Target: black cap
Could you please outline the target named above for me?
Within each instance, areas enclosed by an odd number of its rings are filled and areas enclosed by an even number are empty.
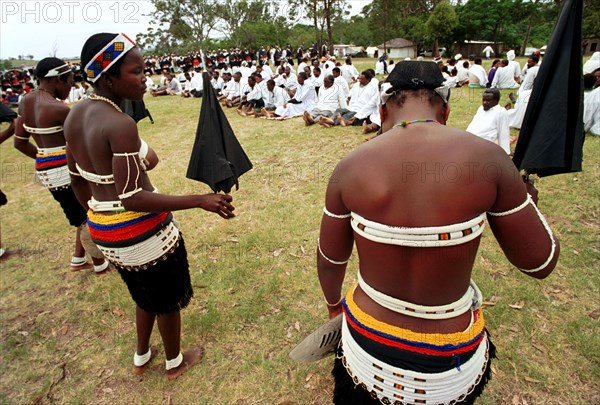
[[[402,61],[397,64],[385,81],[392,85],[394,90],[410,90],[427,89],[434,90],[443,85],[444,79],[438,66],[436,63],[427,61]]]

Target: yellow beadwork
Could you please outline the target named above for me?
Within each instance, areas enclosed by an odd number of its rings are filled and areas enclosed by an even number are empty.
[[[480,308],[473,312],[473,316],[476,320],[467,331],[446,334],[442,333],[418,333],[402,328],[390,325],[377,320],[360,309],[353,300],[353,293],[358,284],[356,281],[354,286],[349,289],[345,301],[348,308],[353,317],[366,327],[373,329],[379,332],[394,336],[401,339],[437,345],[441,345],[450,344],[455,345],[470,341],[481,333],[485,325],[483,314]]]

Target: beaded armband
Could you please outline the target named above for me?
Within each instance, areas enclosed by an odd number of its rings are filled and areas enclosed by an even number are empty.
[[[506,216],[513,214],[520,211],[525,208],[525,207],[531,203],[535,206],[529,194],[528,193],[526,199],[523,203],[516,207],[512,209],[506,211],[500,212],[492,212],[488,211],[487,214],[491,216],[497,217]]]
[[[527,273],[534,273],[546,268],[553,258],[556,250],[556,243],[551,229],[545,218],[534,203],[530,195],[528,193],[526,200],[520,205],[510,210],[502,212],[488,212],[489,216],[496,217],[507,216],[515,213],[520,211],[530,204],[534,209],[537,215],[545,229],[550,239],[551,243],[551,248],[549,256],[543,264],[533,269],[527,269],[519,268],[520,271]]]
[[[339,219],[346,219],[351,217],[351,213],[343,214],[335,214],[331,212],[325,207],[323,209],[324,214],[332,218]]]
[[[140,172],[142,169],[139,158],[139,152],[134,152],[132,153],[114,153],[113,156],[116,157],[125,157],[127,160],[127,180],[123,188],[122,192],[118,196],[119,199],[124,199],[129,198],[144,189],[138,186],[138,182],[140,174]],[[133,158],[133,162],[137,171],[134,185],[134,189],[130,191],[126,191],[130,183],[131,173],[131,169],[129,159],[131,157]]]
[[[331,259],[324,254],[320,246],[320,239],[318,239],[318,250],[320,254],[324,259],[333,264],[338,265],[343,265],[348,263],[349,261],[349,259],[348,259],[344,261],[336,261]]]

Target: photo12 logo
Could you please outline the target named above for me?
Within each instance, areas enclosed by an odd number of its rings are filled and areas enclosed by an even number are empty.
[[[71,23],[83,21],[89,23],[96,23],[102,21],[111,21],[115,23],[139,23],[140,7],[138,2],[130,1],[9,1],[0,1],[0,20],[2,24],[19,22],[20,23]]]

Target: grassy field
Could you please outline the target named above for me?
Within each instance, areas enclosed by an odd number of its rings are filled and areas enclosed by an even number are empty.
[[[172,383],[164,379],[164,355],[157,329],[151,340],[158,348],[158,357],[142,379],[130,374],[135,344],[134,305],[117,272],[100,277],[87,273],[71,273],[68,268],[74,234],[51,195],[35,182],[33,162],[16,151],[8,141],[1,146],[1,186],[10,202],[0,209],[3,247],[21,248],[21,254],[0,265],[0,403],[165,404],[327,404],[331,402],[331,359],[304,365],[289,360],[288,352],[305,336],[328,318],[315,271],[315,247],[327,182],[337,161],[366,140],[358,128],[306,128],[300,118],[282,122],[240,117],[228,110],[229,121],[255,167],[240,179],[240,190],[233,193],[238,218],[228,221],[200,210],[176,213],[186,238],[195,297],[183,314],[183,347],[202,343],[207,351],[203,362]],[[500,354],[493,366],[493,377],[479,404],[600,404],[600,243],[600,138],[588,136],[584,145],[584,172],[539,179],[540,205],[562,243],[561,257],[555,272],[543,282],[526,277],[508,263],[488,228],[484,233],[473,275],[485,296],[487,324]],[[166,194],[209,192],[206,186],[184,178],[196,130],[200,100],[175,97],[147,98],[146,103],[157,123],[139,122],[140,134],[158,153],[162,161],[150,175],[155,185]],[[463,88],[453,91],[450,125],[465,129],[480,103],[482,91]],[[355,278],[358,262],[354,254],[346,278],[348,284]],[[358,70],[374,66],[374,61],[357,61]]]

